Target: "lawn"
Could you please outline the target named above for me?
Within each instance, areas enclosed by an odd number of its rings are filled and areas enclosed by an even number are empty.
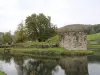
[[[97,34],[92,34],[88,35],[88,40],[94,40],[94,41],[99,39],[100,41],[100,33],[95,33]]]

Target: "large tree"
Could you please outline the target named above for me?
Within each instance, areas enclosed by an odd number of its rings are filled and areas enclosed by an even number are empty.
[[[24,42],[25,41],[27,36],[26,31],[26,29],[23,23],[20,23],[18,26],[18,27],[14,34],[14,41],[15,43]]]
[[[40,41],[44,41],[47,40],[47,39],[55,34],[55,31],[56,27],[52,24],[51,23],[51,18],[48,16],[46,16],[42,13],[38,14],[40,15],[35,14],[31,14],[33,15],[27,17],[25,21],[27,30],[28,30],[28,33],[29,39],[33,41],[34,40],[36,40],[40,42]]]

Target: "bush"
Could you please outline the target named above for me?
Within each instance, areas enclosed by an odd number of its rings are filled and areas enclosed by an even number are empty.
[[[17,43],[12,45],[11,47],[26,48],[51,48],[58,47],[58,45],[56,44],[51,44],[53,43],[50,44],[46,42],[26,42],[24,43]]]
[[[57,35],[55,36],[50,38],[46,41],[47,43],[58,44],[60,41],[61,40],[59,35]]]
[[[6,48],[10,47],[10,45],[0,45],[0,48]]]

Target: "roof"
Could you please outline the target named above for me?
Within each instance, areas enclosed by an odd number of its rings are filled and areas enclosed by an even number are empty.
[[[67,32],[72,32],[70,31],[75,32],[87,32],[87,26],[85,25],[76,24],[72,25],[68,25],[58,29],[58,32],[62,33]]]

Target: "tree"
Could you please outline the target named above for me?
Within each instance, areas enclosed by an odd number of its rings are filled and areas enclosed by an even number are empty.
[[[21,23],[18,25],[18,29],[15,31],[14,36],[14,41],[15,43],[24,42],[27,36],[25,27],[23,23]]]
[[[6,43],[11,44],[12,42],[12,37],[11,32],[7,32],[3,34],[3,42]]]
[[[57,32],[55,30],[56,28],[57,27],[52,24],[51,23],[51,18],[48,16],[46,16],[42,13],[38,14],[40,15],[35,14],[31,14],[33,15],[27,17],[25,21],[26,27],[28,31],[28,35],[29,39],[33,41],[34,40],[36,40],[40,42],[40,41],[44,41],[48,39],[48,38],[52,36]]]
[[[0,44],[3,44],[3,35],[5,33],[0,34]]]

